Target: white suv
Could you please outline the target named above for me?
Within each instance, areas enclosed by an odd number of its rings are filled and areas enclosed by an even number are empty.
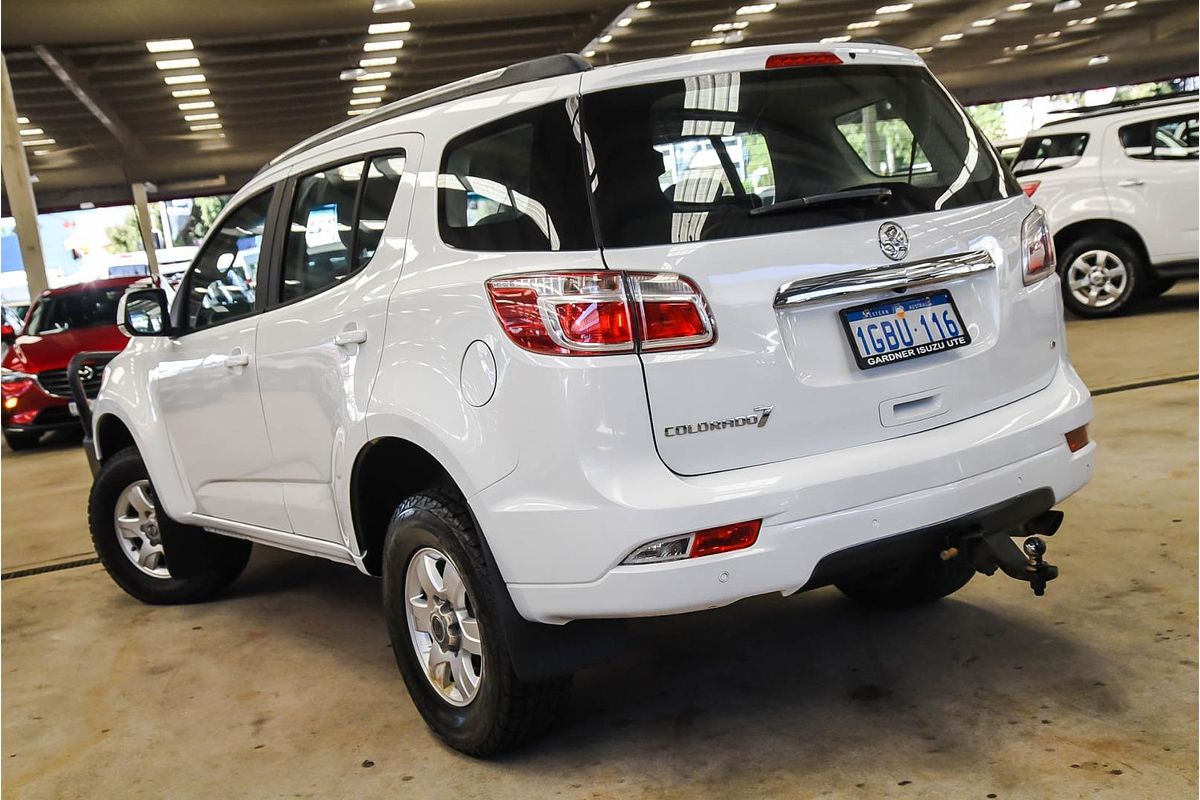
[[[1037,537],[1020,549],[1011,537],[1055,532],[1062,515],[1051,507],[1084,485],[1092,471],[1090,395],[1069,362],[1047,224],[975,127],[914,54],[891,46],[851,45],[753,48],[592,69],[578,56],[556,56],[480,76],[349,121],[282,154],[235,196],[200,251],[170,309],[158,288],[127,293],[120,318],[133,341],[110,365],[94,408],[91,531],[101,559],[119,586],[147,603],[206,600],[238,576],[252,541],[342,562],[381,578],[394,656],[423,719],[453,747],[481,756],[512,747],[544,730],[563,701],[571,672],[617,651],[627,618],[707,610],[751,596],[833,585],[860,601],[898,608],[937,599],[998,568],[1042,591],[1055,574]],[[249,249],[262,254],[251,269],[239,265]]]
[[[1027,136],[1012,167],[1027,193],[1047,211],[1058,254],[1064,300],[1070,310],[1084,317],[1112,316],[1127,310],[1141,298],[1162,294],[1179,278],[1196,278],[1200,247],[1198,240],[1200,181],[1197,158],[1200,148],[1196,93],[1088,109],[1046,125]]]

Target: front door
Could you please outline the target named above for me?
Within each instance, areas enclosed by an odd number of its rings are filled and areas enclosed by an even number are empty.
[[[388,300],[402,265],[410,205],[421,139],[416,135],[388,138],[382,150],[349,152],[332,162],[327,154],[314,163],[299,165],[289,179],[278,230],[283,231],[280,261],[273,282],[268,310],[260,320],[257,344],[258,368],[267,427],[275,459],[271,477],[281,485],[294,533],[350,546],[351,520],[339,518],[337,496],[347,497],[352,459],[366,441],[365,412],[382,351]]]
[[[221,520],[286,531],[289,526],[280,488],[266,481],[271,464],[271,452],[261,402],[255,350],[260,304],[257,291],[258,261],[274,192],[269,190],[254,197],[223,218],[218,229],[209,238],[182,283],[176,320],[182,331],[162,348],[163,358],[151,376],[151,391],[161,412],[173,453],[194,502],[194,513]]]

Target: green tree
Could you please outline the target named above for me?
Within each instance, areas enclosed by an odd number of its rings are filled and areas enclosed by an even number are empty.
[[[139,252],[143,250],[141,236],[135,212],[131,209],[123,222],[118,225],[107,227],[106,232],[110,241],[109,250],[114,253],[124,253]]]
[[[228,201],[228,196],[208,196],[194,199],[191,215],[187,224],[181,230],[174,244],[181,245],[198,244],[211,229],[217,217]]]
[[[967,107],[967,111],[969,115],[986,137],[993,142],[1007,137],[1007,131],[1005,123],[1002,104],[997,103]]]

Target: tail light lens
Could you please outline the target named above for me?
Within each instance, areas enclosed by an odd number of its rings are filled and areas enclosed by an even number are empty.
[[[1041,182],[1035,180],[1022,183],[1021,185],[1024,193],[1027,197],[1032,197],[1039,187]]]
[[[1036,208],[1025,219],[1022,226],[1022,277],[1025,284],[1030,285],[1055,273],[1056,257],[1053,243],[1044,211],[1040,208]]]
[[[486,285],[495,312],[508,337],[517,345],[532,352],[559,355],[587,355],[633,353],[639,349],[655,351],[703,347],[715,340],[715,330],[708,307],[698,288],[689,279],[670,273],[628,273],[608,271],[523,274],[493,278]]]
[[[637,548],[623,560],[621,564],[630,565],[666,562],[707,556],[749,548],[755,544],[761,528],[761,520],[752,520],[653,541]]]

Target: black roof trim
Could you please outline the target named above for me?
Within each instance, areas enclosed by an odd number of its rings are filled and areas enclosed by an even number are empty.
[[[1171,105],[1197,99],[1200,94],[1196,91],[1191,91],[1164,95],[1158,95],[1141,99],[1121,101],[1102,105],[1072,109],[1057,113],[1071,114],[1071,116],[1045,123],[1042,128],[1069,124],[1082,120],[1086,120],[1144,108],[1152,108]]]
[[[349,120],[301,142],[286,150],[263,167],[260,173],[284,160],[302,154],[341,137],[393,118],[495,89],[513,86],[551,77],[585,72],[592,69],[591,64],[579,55],[572,53],[561,53],[518,63],[458,81],[388,104],[371,113]]]

